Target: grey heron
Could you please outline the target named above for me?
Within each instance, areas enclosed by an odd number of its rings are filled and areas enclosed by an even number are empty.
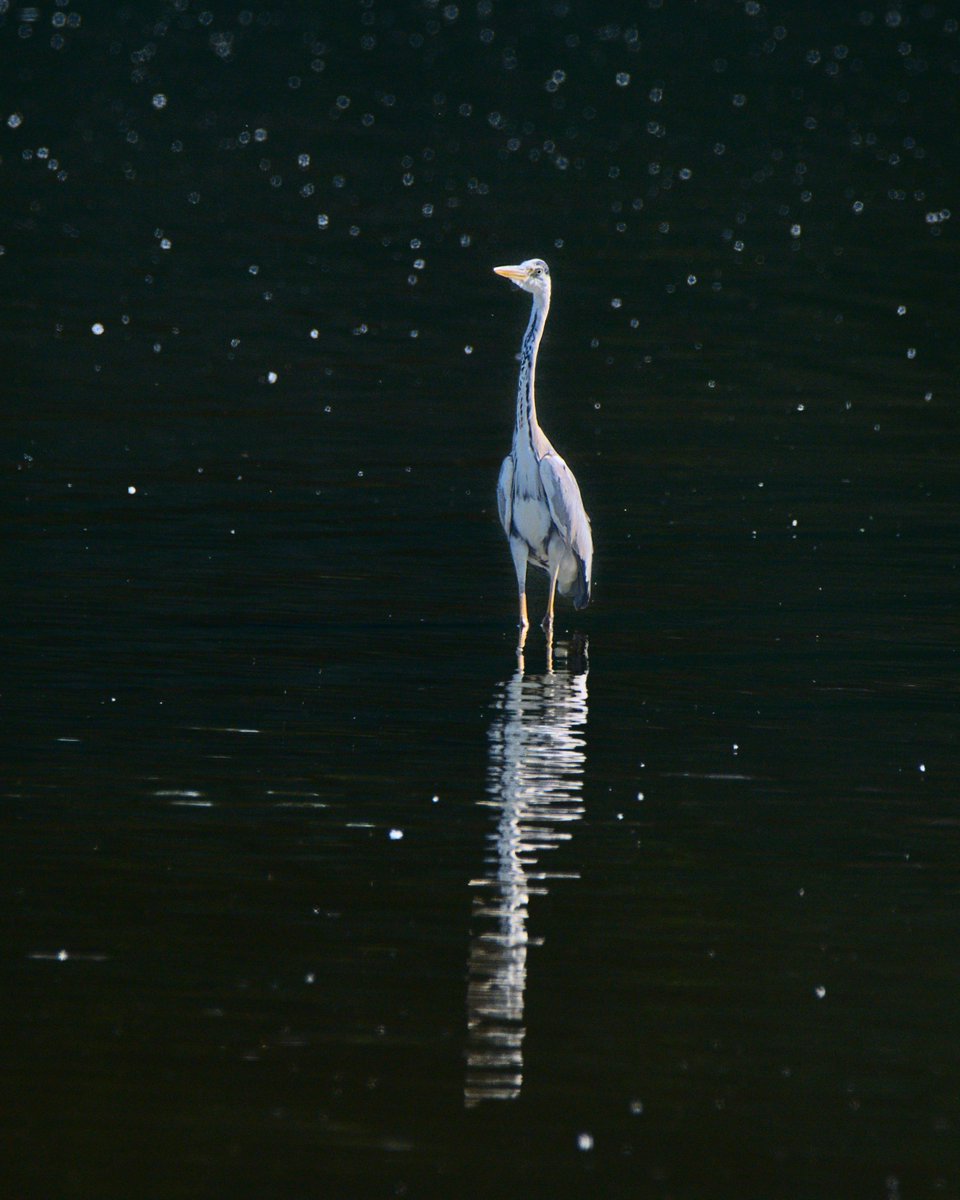
[[[526,574],[528,563],[545,571],[549,577],[547,609],[542,625],[548,635],[552,630],[556,586],[563,595],[570,595],[577,610],[585,607],[590,600],[593,547],[591,528],[575,476],[538,425],[535,398],[535,372],[538,352],[551,300],[551,283],[548,265],[541,259],[531,259],[517,265],[495,267],[494,272],[510,280],[532,295],[531,315],[522,341],[514,434],[511,452],[504,460],[499,475],[497,494],[500,519],[508,539],[518,581],[521,643],[527,629]]]

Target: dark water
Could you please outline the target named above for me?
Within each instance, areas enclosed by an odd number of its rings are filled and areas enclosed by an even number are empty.
[[[958,467],[956,282],[960,268],[960,36],[953,7],[935,3],[637,5],[378,3],[203,8],[181,3],[0,5],[0,335],[3,351],[3,897],[3,1194],[18,1197],[402,1196],[917,1197],[960,1194],[960,753],[957,746]],[[577,472],[597,541],[595,604],[583,615],[561,608],[552,663],[536,627],[517,668],[513,569],[495,516],[494,481],[510,435],[517,348],[527,304],[489,269],[536,254],[550,260],[556,293],[538,375],[542,424]]]

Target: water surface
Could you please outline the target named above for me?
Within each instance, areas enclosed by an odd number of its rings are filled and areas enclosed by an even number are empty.
[[[627,22],[560,4],[505,10],[399,2],[325,15],[296,4],[226,13],[142,2],[95,14],[57,5],[0,6],[0,129],[6,670],[3,677],[4,957],[3,1165],[18,1195],[81,1197],[591,1195],[673,1197],[940,1196],[960,1191],[957,1097],[960,941],[956,614],[960,549],[956,474],[957,24],[945,5],[815,6],[805,15],[754,3],[639,7]],[[512,430],[516,360],[527,304],[490,267],[536,255],[549,259],[556,291],[537,377],[541,423],[577,473],[597,541],[595,602],[585,614],[561,608],[552,655],[536,626],[517,660],[513,568],[496,519],[495,479]]]

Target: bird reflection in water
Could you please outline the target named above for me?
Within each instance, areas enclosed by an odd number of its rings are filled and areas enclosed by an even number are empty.
[[[517,1098],[523,1082],[524,999],[528,946],[536,943],[527,930],[529,896],[546,894],[550,880],[579,877],[577,873],[547,872],[540,856],[571,838],[571,825],[583,816],[582,791],[585,763],[585,730],[588,713],[586,640],[574,638],[568,646],[557,645],[557,670],[553,669],[552,647],[548,641],[546,674],[525,675],[522,653],[515,674],[498,687],[494,702],[495,715],[490,730],[490,761],[487,798],[481,802],[497,811],[497,828],[491,833],[484,877],[470,881],[474,892],[467,998],[468,1023],[465,1103],[471,1107],[485,1100]]]

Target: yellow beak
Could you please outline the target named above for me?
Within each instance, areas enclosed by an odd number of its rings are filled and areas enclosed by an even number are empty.
[[[526,279],[528,274],[526,270],[518,266],[499,266],[492,269],[495,273],[518,283]]]

